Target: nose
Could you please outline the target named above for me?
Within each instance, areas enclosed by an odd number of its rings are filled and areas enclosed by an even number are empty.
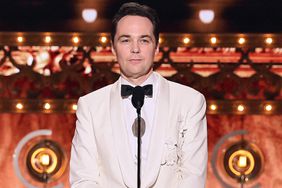
[[[138,41],[133,41],[131,47],[131,52],[134,53],[139,53],[140,51],[140,49]]]

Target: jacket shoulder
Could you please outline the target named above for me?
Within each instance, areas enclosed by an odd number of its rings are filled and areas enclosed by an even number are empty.
[[[176,93],[181,96],[183,95],[187,97],[188,94],[188,96],[192,95],[193,96],[202,95],[202,93],[201,93],[195,89],[191,87],[177,83],[176,82],[168,81],[169,85],[170,85],[171,91],[176,91],[178,92],[174,92],[172,93]]]
[[[91,103],[94,101],[96,101],[98,99],[106,99],[109,94],[110,96],[111,87],[112,89],[113,84],[112,84],[105,86],[97,90],[91,92],[85,95],[80,97],[79,100],[81,100]]]

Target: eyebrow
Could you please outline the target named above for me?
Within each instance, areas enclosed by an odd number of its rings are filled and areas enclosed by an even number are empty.
[[[122,38],[130,38],[130,35],[122,35],[118,37],[118,40]]]
[[[129,38],[132,36],[128,35],[122,35],[118,37],[118,40],[122,38]],[[152,40],[154,39],[149,35],[141,35],[140,38],[150,38]]]
[[[150,38],[152,40],[154,39],[149,35],[141,35],[141,38]]]

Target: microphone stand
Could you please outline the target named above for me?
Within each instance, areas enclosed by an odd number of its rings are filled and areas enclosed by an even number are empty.
[[[137,154],[137,187],[140,188],[141,184],[141,108],[137,108],[137,112],[138,118],[137,116],[138,124],[138,132],[137,145],[138,149]]]
[[[137,188],[140,188],[141,186],[141,109],[144,103],[144,99],[145,93],[143,88],[139,86],[136,86],[133,91],[132,96],[132,103],[135,108],[136,108],[137,112],[137,127],[138,125],[137,132],[138,132],[137,135],[137,156]]]

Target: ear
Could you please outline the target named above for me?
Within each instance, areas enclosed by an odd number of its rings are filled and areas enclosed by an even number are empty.
[[[157,55],[159,52],[159,43],[156,47],[155,51],[155,55]]]
[[[114,45],[111,41],[111,49],[112,53],[116,56],[116,51],[114,47]]]

